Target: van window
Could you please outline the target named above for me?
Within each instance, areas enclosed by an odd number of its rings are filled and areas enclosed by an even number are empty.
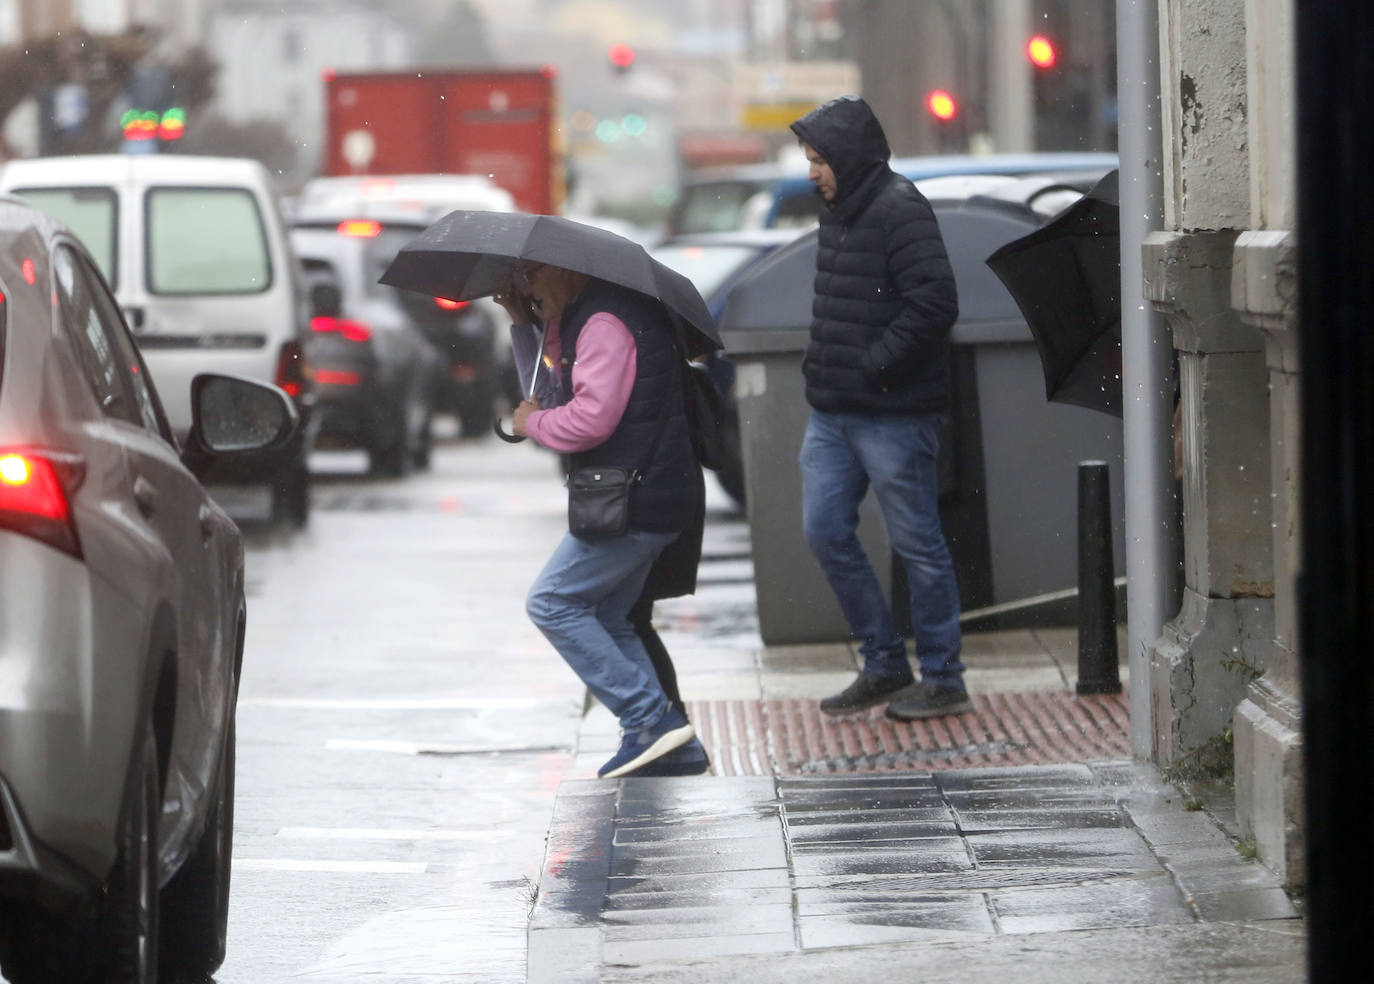
[[[264,292],[270,286],[272,273],[263,220],[253,193],[242,188],[151,188],[147,200],[146,246],[148,290],[156,294],[240,294]]]
[[[44,187],[15,189],[15,193],[23,197],[39,209],[66,226],[81,240],[110,284],[118,284],[116,236],[117,224],[117,197],[113,188],[105,187]]]

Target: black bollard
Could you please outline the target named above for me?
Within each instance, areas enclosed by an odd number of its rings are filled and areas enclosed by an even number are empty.
[[[1118,664],[1110,495],[1110,477],[1107,463],[1099,461],[1083,461],[1078,465],[1078,678],[1076,688],[1078,694],[1121,693]]]

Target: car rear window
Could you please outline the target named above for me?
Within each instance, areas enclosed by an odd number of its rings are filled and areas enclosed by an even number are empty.
[[[176,188],[151,188],[147,198],[146,246],[148,290],[156,294],[173,295],[196,294],[247,294],[264,292],[271,286],[272,270],[262,215],[252,191],[236,188]]]
[[[677,234],[730,231],[758,224],[761,214],[754,215],[771,203],[771,191],[752,182],[721,180],[685,186],[675,212],[671,232]]]
[[[118,201],[114,189],[107,187],[46,187],[14,189],[16,193],[69,228],[84,244],[110,285],[118,285],[116,233],[118,226]]]
[[[652,253],[654,258],[687,277],[703,297],[709,299],[738,269],[759,252],[759,247],[743,245],[732,245],[668,244],[653,248]]]

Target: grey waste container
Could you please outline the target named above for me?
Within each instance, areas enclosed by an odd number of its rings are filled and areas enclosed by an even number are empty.
[[[735,392],[740,420],[741,449],[744,462],[745,498],[751,536],[760,634],[769,646],[846,640],[849,634],[845,620],[802,534],[799,453],[809,412],[804,396],[800,364],[810,332],[796,329],[725,333],[726,350],[735,364]],[[875,501],[870,494],[861,510],[860,537],[871,558],[886,558],[891,551]],[[886,584],[885,569],[879,565],[880,576]]]
[[[940,454],[941,521],[953,554],[966,618],[979,619],[1007,611],[1006,619],[1073,621],[1077,575],[1077,462],[1087,459],[1108,461],[1111,475],[1114,556],[1119,577],[1124,571],[1123,488],[1121,465],[1121,421],[1094,411],[1047,402],[1037,349],[1012,299],[984,261],[997,247],[1030,231],[1043,221],[1031,212],[976,198],[934,203],[959,288],[961,314],[953,333],[952,404]],[[801,531],[799,451],[810,409],[805,400],[800,364],[808,340],[816,244],[814,232],[779,250],[742,279],[729,296],[720,324],[726,353],[735,363],[747,510],[751,534],[761,637],[770,646],[847,640],[848,628]],[[884,585],[891,585],[891,551],[876,503],[870,494],[861,508],[860,537]],[[899,624],[907,624],[905,603],[895,609]],[[896,577],[896,592],[905,599],[904,578]]]

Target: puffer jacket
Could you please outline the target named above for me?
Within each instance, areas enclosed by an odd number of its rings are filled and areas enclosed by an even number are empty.
[[[950,380],[950,333],[959,313],[955,283],[938,223],[928,202],[911,182],[888,167],[890,149],[880,124],[864,99],[849,96],[830,101],[793,123],[791,129],[829,164],[836,176],[836,196],[821,213],[810,342],[803,363],[807,401],[816,409],[832,412],[897,413],[940,411],[948,405]]]

